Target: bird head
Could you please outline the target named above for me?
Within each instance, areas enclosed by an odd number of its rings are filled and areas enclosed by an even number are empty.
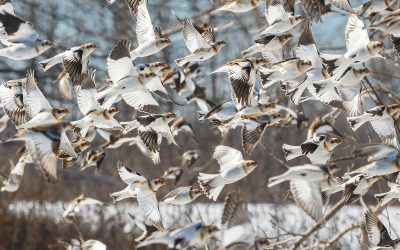
[[[201,230],[202,230],[204,237],[206,238],[211,236],[217,232],[221,231],[219,229],[219,228],[213,225],[204,225],[206,226],[202,226]]]
[[[81,152],[85,151],[87,149],[91,146],[91,143],[85,139],[83,138],[81,138],[79,142],[78,146]]]
[[[54,108],[53,113],[56,118],[56,119],[61,120],[65,115],[69,114],[69,110],[66,108],[62,108],[60,109],[55,109]]]
[[[159,179],[155,179],[151,181],[153,183],[151,183],[153,188],[155,191],[159,189],[161,187],[167,184],[166,179],[164,178],[157,178]]]
[[[299,60],[297,64],[297,66],[299,70],[301,73],[305,73],[310,70],[313,66],[311,61],[307,60]]]
[[[305,19],[305,17],[301,15],[296,15],[298,14],[291,16],[290,15],[290,19],[291,19],[293,24],[297,24],[301,22]]]
[[[286,42],[290,40],[292,37],[293,39],[293,34],[289,33],[287,34],[285,34],[279,37],[282,42]]]
[[[46,50],[47,49],[54,47],[54,43],[50,41],[46,40],[40,40],[40,47],[41,47]]]
[[[325,144],[327,147],[329,151],[333,150],[335,147],[342,143],[342,140],[339,138],[327,138],[325,142]]]
[[[222,40],[219,40],[214,43],[216,47],[221,48],[226,45],[226,42]]]
[[[169,121],[173,119],[177,118],[176,114],[169,112],[168,113],[164,115],[165,120]]]
[[[265,58],[257,58],[259,57],[255,58],[254,63],[256,67],[259,66],[269,64],[269,60]]]
[[[243,160],[242,166],[244,167],[245,171],[246,172],[248,173],[255,169],[258,165],[257,161],[251,160],[245,160],[244,162]]]
[[[92,51],[94,51],[97,47],[98,46],[94,43],[87,43],[83,45],[83,48],[91,52]]]
[[[172,43],[169,38],[161,38],[157,39],[156,45],[159,47],[164,48],[171,44]]]
[[[112,108],[108,108],[108,110],[107,110],[110,115],[113,116],[121,111],[119,109],[115,107],[110,107]]]

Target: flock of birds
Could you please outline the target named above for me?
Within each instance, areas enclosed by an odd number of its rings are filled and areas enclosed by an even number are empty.
[[[373,86],[365,83],[367,76],[378,74],[364,64],[371,59],[384,56],[384,42],[370,40],[369,32],[379,32],[390,37],[394,55],[400,55],[400,9],[392,8],[397,0],[370,0],[361,6],[352,8],[348,0],[299,0],[304,15],[295,14],[296,0],[230,0],[212,11],[209,15],[217,15],[221,12],[249,12],[260,5],[265,5],[265,15],[268,26],[262,29],[254,45],[242,51],[243,57],[227,63],[211,73],[227,73],[231,87],[231,99],[217,106],[207,99],[205,89],[194,82],[201,69],[199,62],[210,59],[223,49],[226,42],[216,38],[215,30],[206,24],[196,25],[188,18],[182,20],[184,41],[189,52],[187,56],[175,60],[178,68],[159,62],[134,65],[133,60],[155,54],[171,44],[170,38],[164,37],[160,28],[153,25],[145,0],[124,0],[136,22],[137,47],[133,49],[130,40],[121,39],[107,57],[108,83],[97,89],[95,71],[89,67],[90,54],[97,48],[93,42],[70,48],[40,63],[45,72],[60,63],[64,69],[59,75],[60,91],[64,98],[71,98],[74,91],[83,118],[75,121],[66,121],[69,109],[53,107],[39,87],[33,70],[27,70],[25,78],[3,82],[0,87],[0,96],[4,114],[0,121],[2,132],[10,119],[19,132],[3,142],[23,141],[25,146],[18,151],[19,160],[4,179],[1,191],[17,192],[26,164],[33,164],[49,182],[57,181],[57,162],[61,160],[64,168],[71,168],[78,162],[82,170],[91,167],[99,167],[105,156],[105,150],[118,148],[124,144],[135,145],[156,164],[160,163],[160,146],[163,140],[182,148],[174,139],[181,132],[198,142],[191,125],[187,120],[163,109],[156,99],[161,98],[178,105],[165,88],[199,105],[198,120],[208,120],[211,128],[223,133],[241,126],[242,150],[249,155],[254,151],[267,127],[302,125],[303,119],[300,113],[269,96],[271,88],[279,87],[294,105],[315,100],[331,107],[334,111],[323,117],[317,117],[309,126],[307,139],[299,145],[282,145],[287,162],[299,157],[308,157],[309,164],[291,166],[285,173],[268,179],[268,188],[289,180],[291,192],[297,205],[317,222],[323,220],[328,198],[335,193],[341,192],[346,204],[358,200],[379,180],[386,181],[391,191],[375,195],[382,206],[400,197],[399,163],[397,159],[399,147],[396,130],[400,104],[375,103]],[[219,247],[241,249],[252,247],[268,249],[271,243],[267,238],[256,235],[245,201],[234,191],[226,196],[220,228],[195,222],[180,228],[164,229],[156,192],[170,180],[177,184],[185,168],[177,167],[168,168],[162,177],[151,180],[118,162],[117,171],[126,188],[109,194],[115,203],[128,198],[136,198],[146,222],[133,218],[144,232],[136,241],[139,247],[155,244],[164,244],[171,248],[201,247],[214,240]],[[199,188],[188,186],[177,187],[160,200],[162,204],[184,205],[193,202],[202,194],[216,202],[225,186],[243,179],[257,168],[257,161],[246,158],[238,149],[218,144],[212,156],[219,164],[218,174],[198,173]],[[0,40],[6,46],[0,50],[0,56],[16,60],[29,60],[55,46],[52,42],[41,39],[33,24],[17,16],[9,0],[0,0]],[[354,132],[368,122],[382,142],[354,146],[354,157],[366,159],[368,163],[339,176],[333,175],[340,170],[334,163],[335,148],[345,141],[355,143],[338,132],[334,126],[335,114],[340,111],[347,114],[347,120]],[[343,15],[349,15],[345,31],[347,53],[337,55],[321,53],[314,41],[311,25],[336,9]],[[395,248],[400,245],[400,239],[392,239],[384,225],[374,213],[367,208],[365,220],[369,246]],[[104,205],[104,203],[82,195],[73,200],[63,215],[64,221],[73,223],[79,208],[86,205]],[[61,243],[68,249],[106,249],[106,245],[96,240],[72,239]],[[119,121],[114,117],[119,111],[114,105],[122,101],[138,113],[131,121]],[[199,150],[189,150],[182,157],[182,166],[193,167],[200,154]],[[97,132],[107,141],[103,145],[87,152]],[[284,57],[282,52],[292,39],[298,39],[290,57]],[[300,34],[295,27],[303,23]]]

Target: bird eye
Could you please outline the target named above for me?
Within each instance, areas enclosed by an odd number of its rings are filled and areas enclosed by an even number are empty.
[[[142,71],[144,70],[144,67],[140,67],[139,70]]]

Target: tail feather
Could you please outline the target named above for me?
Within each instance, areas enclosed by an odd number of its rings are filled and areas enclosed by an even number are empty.
[[[268,186],[266,187],[270,188],[287,180],[288,180],[287,176],[287,172],[285,173],[284,174],[269,178],[268,182]]]
[[[128,198],[133,197],[131,193],[130,193],[128,189],[130,188],[128,187],[120,191],[112,193],[110,193],[110,197],[112,198],[114,203],[116,203],[124,199]]]
[[[201,188],[205,194],[208,198],[213,200],[216,201],[218,197],[224,186],[225,185],[220,185],[218,186],[214,184],[216,181],[219,174],[211,174],[199,173],[198,181]]]
[[[347,120],[350,124],[350,125],[353,129],[354,131],[358,129],[365,123],[369,120],[365,119],[362,118],[365,118],[362,114],[361,116],[352,117],[348,117]]]
[[[299,146],[295,146],[284,144],[282,147],[283,150],[285,154],[286,160],[291,160],[295,158],[300,157],[302,154],[301,147]]]
[[[207,115],[207,112],[201,111],[197,111],[198,116],[198,120],[204,120],[206,115]]]
[[[62,62],[59,57],[56,56],[42,61],[38,63],[43,67],[44,71],[46,71],[51,68],[57,64]]]

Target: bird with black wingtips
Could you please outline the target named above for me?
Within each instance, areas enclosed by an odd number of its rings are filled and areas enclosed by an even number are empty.
[[[253,92],[256,81],[256,75],[259,67],[270,62],[264,58],[252,57],[251,58],[237,59],[227,63],[223,66],[212,72],[212,73],[221,72],[227,72],[228,74],[232,89],[232,99],[244,106],[249,106],[252,102]]]
[[[291,160],[300,156],[303,155],[310,159],[311,164],[324,164],[331,159],[334,154],[333,150],[342,143],[342,139],[333,137],[328,137],[324,135],[320,135],[320,136],[310,139],[304,142],[299,146],[295,146],[284,144],[282,148],[285,154],[286,160]]]
[[[396,130],[394,124],[393,116],[400,110],[400,104],[393,104],[385,106],[381,105],[365,111],[362,115],[353,117],[347,117],[347,120],[354,131],[358,130],[362,125],[368,122],[370,123],[374,130],[379,136],[384,143],[398,148],[400,147],[398,142]]]
[[[300,15],[294,14],[294,5],[290,4],[286,5],[282,5],[281,0],[266,0],[265,11],[265,16],[269,25],[268,27],[264,28],[260,33],[265,35],[270,34],[275,35],[284,33],[290,30],[299,24],[304,20],[304,17]]]
[[[148,113],[163,113],[163,110],[159,106],[158,102],[154,98],[147,88],[146,83],[138,76],[140,76],[131,59],[129,52],[131,44],[129,40],[124,39],[119,41],[110,53],[107,59],[107,67],[109,76],[112,82],[108,87],[100,91],[96,94],[96,98],[105,109],[111,107],[113,103],[120,101],[122,99],[130,106],[140,111]]]
[[[80,164],[80,171],[83,171],[87,169],[92,167],[96,167],[96,171],[99,169],[104,159],[106,154],[103,148],[101,147],[98,148],[94,150],[93,149],[87,152]]]
[[[368,245],[372,250],[372,248],[377,249],[384,249],[382,248],[391,249],[397,249],[400,245],[400,238],[392,239],[390,235],[388,230],[378,217],[371,211],[367,210],[365,213],[365,228],[367,232],[368,236]]]
[[[136,34],[138,43],[138,47],[130,52],[130,56],[132,60],[139,57],[146,57],[157,53],[163,49],[171,44],[171,40],[163,35],[160,27],[154,27],[147,8],[147,4],[148,0],[127,0],[126,2],[132,14],[136,20]]]
[[[201,34],[199,32],[193,25],[192,21],[186,18],[184,21],[183,34],[185,43],[191,54],[188,55],[183,58],[177,59],[174,61],[181,67],[189,62],[197,61],[201,61],[208,60],[219,52],[223,46],[225,46],[226,42],[222,40],[216,40],[214,30],[210,28]]]
[[[256,161],[252,160],[244,160],[241,152],[233,148],[226,146],[220,145],[215,148],[215,150],[213,154],[213,158],[217,160],[220,166],[218,174],[213,174],[199,173],[198,181],[202,190],[207,197],[212,200],[216,201],[220,193],[225,185],[234,183],[250,174],[258,165]]]
[[[181,178],[184,171],[182,167],[168,167],[164,172],[162,178],[165,178],[167,180],[174,180],[175,187]]]
[[[127,122],[122,122],[126,133],[133,130],[137,130],[138,134],[142,141],[146,146],[149,154],[154,163],[158,164],[160,161],[160,147],[163,137],[165,137],[170,145],[172,143],[180,147],[175,140],[170,128],[169,123],[177,116],[173,113],[167,113],[162,115],[153,115],[139,116],[135,117],[133,121]]]
[[[204,193],[201,189],[195,189],[191,186],[182,186],[184,187],[179,187],[173,190],[167,194],[161,199],[160,204],[164,204],[185,205],[194,201],[198,197]]]
[[[125,199],[133,197],[137,198],[138,203],[140,208],[146,216],[153,224],[157,228],[162,231],[163,230],[163,226],[157,200],[156,193],[158,189],[166,184],[165,179],[160,178],[149,180],[125,166],[120,162],[117,163],[118,172],[121,178],[128,186],[124,189],[120,191],[109,194],[115,203]]]
[[[11,161],[10,162],[11,166],[11,170],[7,178],[6,176],[3,181],[3,185],[0,190],[2,192],[6,191],[7,192],[16,192],[19,188],[24,174],[25,166],[28,164],[33,163],[32,159],[27,151],[25,146],[18,150],[17,154],[19,157],[18,161],[16,165]]]
[[[70,112],[67,108],[53,108],[45,96],[39,88],[37,83],[35,79],[34,72],[29,70],[26,76],[26,80],[23,85],[23,95],[24,103],[29,114],[32,118],[27,122],[18,126],[18,129],[25,129],[40,126],[49,126],[60,122],[64,119],[62,118]]]
[[[0,85],[0,97],[2,106],[4,111],[15,125],[18,126],[26,123],[26,104],[24,104],[23,90],[23,86],[25,83],[26,79],[21,79],[17,80],[11,80],[7,81]]]
[[[120,124],[114,117],[119,111],[117,108],[113,107],[105,109],[100,105],[96,99],[97,91],[95,87],[95,74],[94,70],[90,70],[86,73],[83,73],[81,77],[81,86],[77,94],[77,100],[78,106],[80,110],[84,116],[82,119],[72,122],[80,136],[85,137],[90,127],[94,126],[95,127],[105,129],[116,129],[123,130],[123,128]]]
[[[265,51],[272,51],[281,50],[285,45],[288,42],[293,38],[293,34],[287,33],[289,34],[277,35],[268,35],[261,38],[257,39],[254,41],[256,44],[240,52],[244,56],[249,56],[253,54]]]
[[[77,213],[86,206],[102,206],[105,204],[104,203],[98,200],[91,198],[88,197],[84,194],[82,194],[72,200],[69,205],[65,210],[63,214],[62,213],[62,218],[67,222],[73,222]]]
[[[1,34],[0,41],[7,46],[0,49],[0,56],[9,58],[15,60],[26,60],[34,58],[51,48],[55,45],[50,41],[39,39],[39,35],[31,22],[23,20],[15,15],[13,8],[8,5],[9,2],[6,2],[1,5],[0,10],[2,10],[0,13],[0,22],[2,23],[2,27],[0,28],[0,32],[4,30]]]

